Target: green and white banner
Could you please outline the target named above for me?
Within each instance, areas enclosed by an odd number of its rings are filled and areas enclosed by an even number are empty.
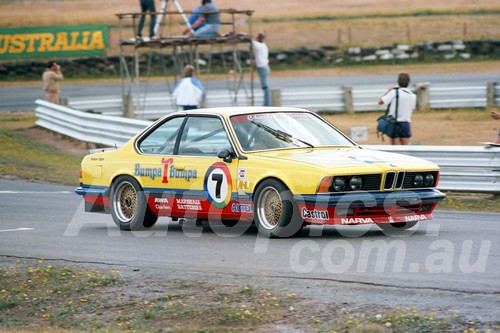
[[[93,26],[75,26],[15,28],[0,28],[0,60],[17,60],[41,58],[79,57],[86,56],[105,55],[108,47],[108,27],[104,25],[95,25]]]

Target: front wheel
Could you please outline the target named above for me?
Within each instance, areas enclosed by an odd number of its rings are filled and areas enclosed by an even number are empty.
[[[299,214],[297,206],[289,189],[280,181],[273,179],[269,179],[262,182],[256,190],[254,197],[254,220],[259,232],[267,237],[291,237],[298,233],[302,227],[303,221]]]
[[[116,179],[111,188],[110,198],[111,214],[116,225],[122,230],[144,230],[153,226],[156,222],[158,218],[149,208],[145,195],[140,185],[133,177],[127,176],[121,176]]]

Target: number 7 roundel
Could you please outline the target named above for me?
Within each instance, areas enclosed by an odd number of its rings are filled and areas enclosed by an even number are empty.
[[[230,171],[226,165],[222,162],[217,162],[208,168],[207,172],[204,179],[204,191],[207,198],[212,205],[218,208],[222,208],[226,207],[229,203],[231,199],[232,191],[232,181]]]

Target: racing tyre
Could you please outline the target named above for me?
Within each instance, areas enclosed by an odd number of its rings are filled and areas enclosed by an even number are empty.
[[[417,224],[419,222],[398,222],[394,223],[385,223],[377,224],[378,227],[383,230],[386,231],[406,230],[411,228]]]
[[[127,176],[121,176],[116,179],[111,188],[110,201],[111,214],[116,225],[122,230],[144,230],[153,226],[156,222],[158,218],[149,208],[146,198],[142,189],[138,182],[133,177]]]
[[[297,206],[289,189],[280,181],[273,179],[269,179],[262,182],[256,190],[254,197],[254,220],[259,232],[263,235],[270,238],[279,237],[291,237],[297,234],[301,229],[303,225],[303,221],[299,213]]]

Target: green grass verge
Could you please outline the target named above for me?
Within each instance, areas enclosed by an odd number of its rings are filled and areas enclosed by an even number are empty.
[[[3,117],[0,120],[0,176],[12,176],[17,178],[35,181],[43,181],[63,184],[66,185],[77,185],[78,181],[81,158],[62,152],[58,151],[51,147],[34,141],[27,133],[25,128],[16,128],[16,123],[30,123],[34,124],[35,117],[31,115]],[[10,122],[13,126],[7,126]]]
[[[494,196],[490,194],[468,193],[447,192],[446,194],[447,196],[445,200],[438,205],[438,209],[452,210],[475,211],[500,212],[499,198]]]
[[[412,332],[475,331],[475,324],[458,317],[456,310],[442,311],[438,309],[423,310],[415,308],[355,308],[343,305],[327,304],[317,300],[303,298],[294,294],[279,292],[247,285],[225,285],[184,280],[170,280],[160,276],[143,276],[137,273],[133,276],[125,277],[117,270],[86,269],[76,265],[68,266],[42,260],[7,259],[0,264],[0,331],[30,330],[55,332],[68,331],[126,332],[240,332],[261,331],[270,332],[291,328],[295,330],[313,332]]]

